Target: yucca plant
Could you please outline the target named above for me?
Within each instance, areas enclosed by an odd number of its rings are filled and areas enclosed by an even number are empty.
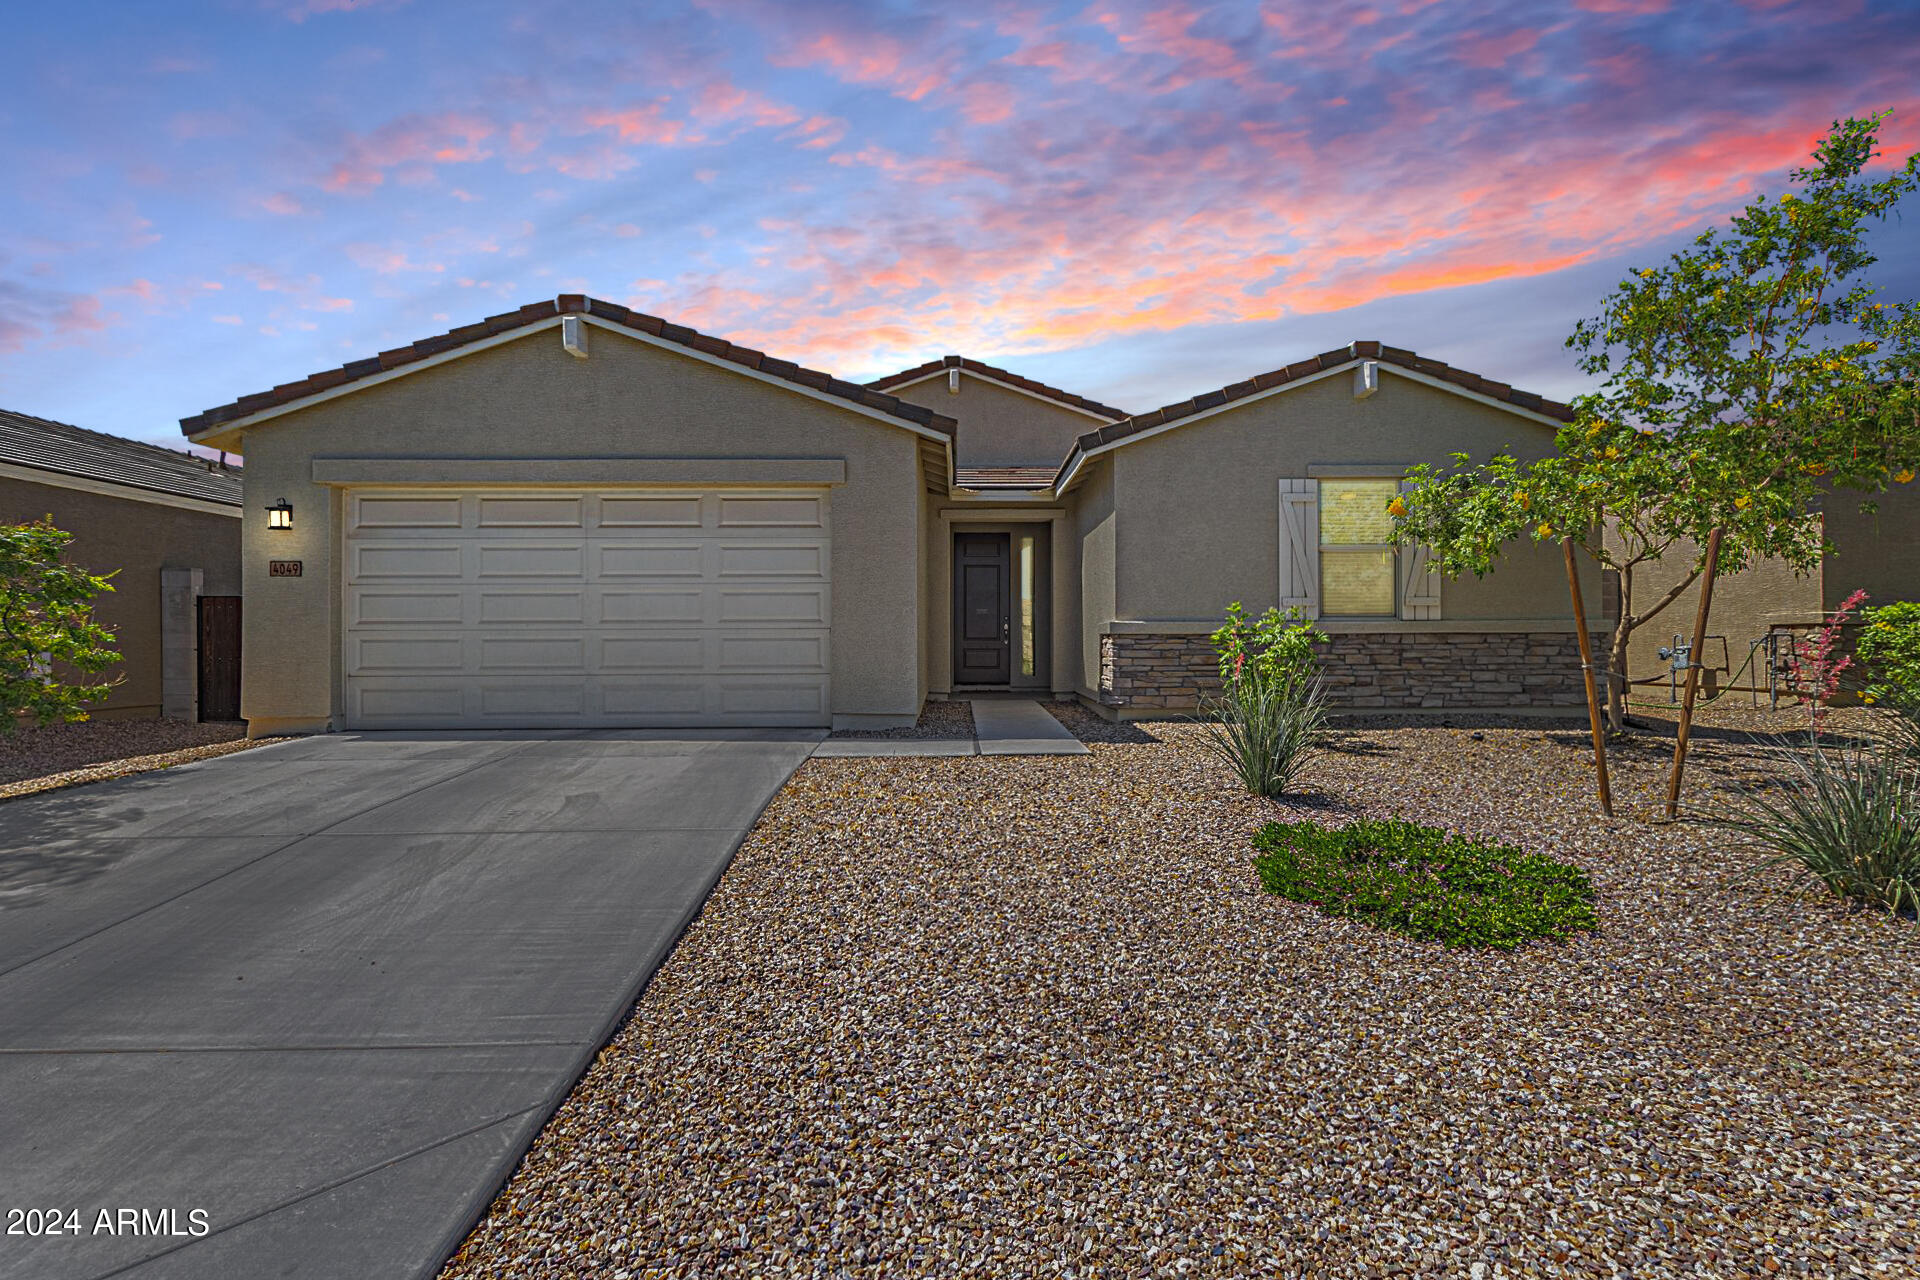
[[[1322,680],[1315,673],[1291,679],[1244,678],[1230,683],[1222,699],[1201,698],[1201,708],[1209,749],[1226,761],[1251,794],[1272,798],[1289,789],[1326,737],[1326,707]]]
[[[1754,870],[1786,866],[1798,869],[1797,886],[1821,885],[1836,895],[1899,912],[1920,907],[1920,774],[1906,755],[1885,746],[1862,749],[1824,748],[1810,736],[1805,746],[1789,749],[1792,774],[1776,797],[1756,796],[1746,811],[1720,815],[1719,825],[1748,834],[1775,852]]]

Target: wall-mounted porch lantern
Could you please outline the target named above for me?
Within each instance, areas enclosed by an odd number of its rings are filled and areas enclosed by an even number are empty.
[[[283,499],[277,503],[268,505],[266,509],[268,514],[268,528],[276,530],[292,529],[293,525],[293,509],[290,503]]]

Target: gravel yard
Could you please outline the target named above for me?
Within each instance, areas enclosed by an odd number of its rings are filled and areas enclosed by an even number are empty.
[[[112,719],[20,728],[0,739],[0,799],[162,768],[261,745],[267,740],[247,741],[245,722],[196,723],[155,719]]]
[[[930,699],[923,704],[923,709],[915,726],[880,730],[838,730],[829,735],[834,738],[906,740],[928,740],[971,739],[975,733],[970,704],[963,700],[940,700]]]
[[[1699,826],[1600,821],[1590,800],[1583,725],[1359,722],[1313,770],[1314,794],[1281,806],[1240,795],[1188,725],[1112,726],[1080,711],[1059,714],[1095,742],[1091,757],[813,760],[777,796],[691,930],[445,1274],[450,1277],[561,1276],[1909,1276],[1920,1274],[1919,932],[1913,922],[1781,896],[1769,882],[1728,882],[1753,857]],[[1584,865],[1599,888],[1600,932],[1508,953],[1451,953],[1259,893],[1246,841],[1264,819],[1401,815],[1519,844]],[[1710,722],[1696,735],[1694,802],[1728,803],[1735,780],[1771,772],[1770,748]],[[1653,812],[1669,745],[1649,732],[1614,756],[1622,812]]]

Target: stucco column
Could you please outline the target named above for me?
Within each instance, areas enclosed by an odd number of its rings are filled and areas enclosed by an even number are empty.
[[[195,721],[198,717],[198,601],[203,592],[204,572],[199,568],[164,567],[160,570],[162,717],[169,720]]]

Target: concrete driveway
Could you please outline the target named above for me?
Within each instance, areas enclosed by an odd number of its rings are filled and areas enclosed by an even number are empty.
[[[487,1203],[694,915],[758,813],[822,735],[813,732],[344,734],[274,746],[156,773],[0,804],[0,1214],[0,1277],[430,1276]],[[52,1210],[65,1234],[45,1234]]]

